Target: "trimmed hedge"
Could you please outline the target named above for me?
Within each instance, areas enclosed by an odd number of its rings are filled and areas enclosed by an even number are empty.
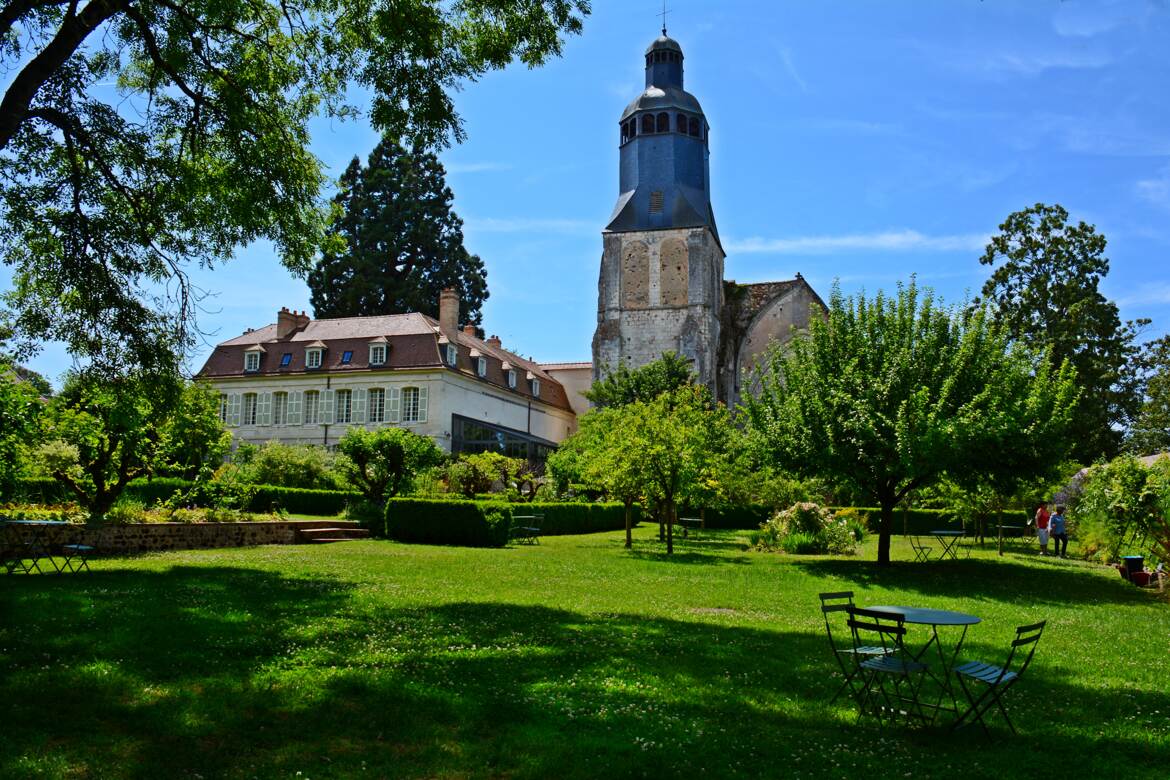
[[[899,507],[894,509],[893,534],[925,535],[934,530],[958,530],[964,527],[953,511],[942,509],[904,509]],[[857,512],[866,518],[866,525],[874,534],[878,531],[880,524],[880,507],[853,507]],[[1031,515],[1025,510],[1005,510],[1003,514],[1003,524],[1008,525],[1027,526]],[[988,534],[995,534],[997,518],[993,516],[987,519],[986,530]],[[840,511],[846,507],[835,507],[833,512]],[[972,532],[976,529],[968,527],[967,532]]]
[[[256,512],[269,512],[275,506],[293,514],[336,515],[345,510],[348,503],[362,499],[358,492],[290,488],[266,485],[254,486],[255,492],[245,511]],[[138,501],[148,506],[170,499],[175,493],[189,489],[193,483],[185,479],[157,477],[151,480],[135,479],[128,484],[122,494],[124,498]],[[73,493],[63,484],[52,478],[19,480],[14,495],[34,503],[59,504],[75,500]]]
[[[356,502],[362,499],[362,494],[357,492],[293,488],[265,485],[258,485],[248,507],[248,511],[257,512],[270,512],[274,507],[295,514],[326,515],[337,515],[344,511],[350,502]]]
[[[625,529],[625,511],[623,503],[581,503],[534,502],[523,504],[511,504],[513,515],[543,514],[544,518],[541,527],[541,535],[559,535],[578,534]],[[632,522],[636,525],[642,517],[641,508],[635,504],[632,508]]]
[[[401,542],[479,547],[502,547],[508,542],[513,506],[504,502],[486,502],[400,498],[392,498],[387,501],[384,529],[370,528],[374,536],[384,535]]]
[[[772,507],[767,505],[741,505],[715,509],[707,509],[703,514],[698,510],[679,511],[679,517],[704,517],[705,528],[716,529],[758,530],[760,526],[774,515],[776,510]]]
[[[12,497],[26,500],[33,503],[55,504],[77,500],[75,494],[63,483],[51,478],[25,478],[17,481]],[[192,482],[179,478],[171,478],[157,477],[150,480],[141,478],[129,481],[121,496],[149,505],[169,499],[174,493],[188,489]]]

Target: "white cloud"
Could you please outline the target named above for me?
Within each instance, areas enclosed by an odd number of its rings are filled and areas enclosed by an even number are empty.
[[[1147,305],[1170,304],[1170,281],[1153,280],[1139,285],[1129,293],[1118,298],[1117,303],[1122,306]]]
[[[1170,167],[1166,167],[1159,177],[1137,181],[1135,187],[1137,194],[1142,198],[1155,205],[1170,210]]]
[[[777,50],[788,74],[797,85],[803,93],[809,93],[809,86],[797,70],[793,61],[791,50],[786,47],[777,47]]]
[[[1034,76],[1053,69],[1094,69],[1104,67],[1112,63],[1113,59],[1108,53],[1084,51],[1076,52],[1049,52],[1045,53],[1000,51],[975,60],[973,64],[976,69],[992,73],[1004,73],[1013,75]]]
[[[903,230],[866,234],[851,234],[835,236],[812,236],[772,239],[753,237],[728,242],[727,248],[729,253],[750,254],[828,254],[867,251],[913,251],[962,252],[981,251],[985,248],[988,238],[988,234],[976,234],[929,236],[913,230]]]
[[[502,171],[511,170],[512,164],[497,162],[472,162],[470,163],[444,163],[445,170],[449,174],[458,174]]]

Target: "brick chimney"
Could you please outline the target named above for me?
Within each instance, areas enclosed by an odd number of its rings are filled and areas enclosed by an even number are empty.
[[[307,314],[303,311],[299,312],[291,311],[286,307],[282,307],[277,316],[277,331],[276,335],[278,339],[285,339],[307,326],[310,320]]]
[[[440,327],[445,330],[458,331],[459,306],[459,298],[457,293],[454,288],[446,288],[441,291],[439,303],[439,319]]]
[[[465,324],[463,327],[463,334],[474,337],[477,335],[477,331],[476,327],[472,324]]]
[[[488,345],[498,349],[502,349],[502,345],[501,341],[497,335],[493,334],[485,341]]]

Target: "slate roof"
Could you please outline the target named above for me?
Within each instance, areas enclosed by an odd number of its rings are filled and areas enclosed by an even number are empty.
[[[322,374],[339,375],[400,369],[430,368],[454,371],[527,399],[532,398],[531,387],[524,377],[530,373],[541,382],[540,402],[571,411],[565,389],[538,364],[459,330],[441,330],[437,320],[418,312],[398,315],[310,320],[306,326],[284,339],[276,339],[277,327],[274,323],[219,343],[198,373],[197,378],[210,379]],[[326,349],[320,369],[305,369],[305,348],[317,341],[324,343]],[[381,337],[388,345],[387,363],[380,366],[369,366],[369,344]],[[244,372],[244,352],[257,344],[264,346],[257,372]],[[439,346],[441,336],[458,347],[457,367],[450,367],[443,361]],[[519,373],[516,389],[507,388],[507,376],[501,365],[505,360]],[[481,378],[477,375],[472,349],[487,358],[487,375]],[[352,352],[351,361],[345,365],[341,361],[346,351]],[[281,367],[282,355],[290,354],[289,365]]]

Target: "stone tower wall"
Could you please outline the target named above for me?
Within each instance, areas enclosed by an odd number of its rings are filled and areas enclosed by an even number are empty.
[[[723,303],[723,253],[709,227],[605,233],[599,285],[598,327],[593,342],[594,379],[602,378],[605,367],[614,368],[620,363],[636,368],[658,359],[667,351],[675,351],[692,359],[700,382],[717,391],[720,314]]]

